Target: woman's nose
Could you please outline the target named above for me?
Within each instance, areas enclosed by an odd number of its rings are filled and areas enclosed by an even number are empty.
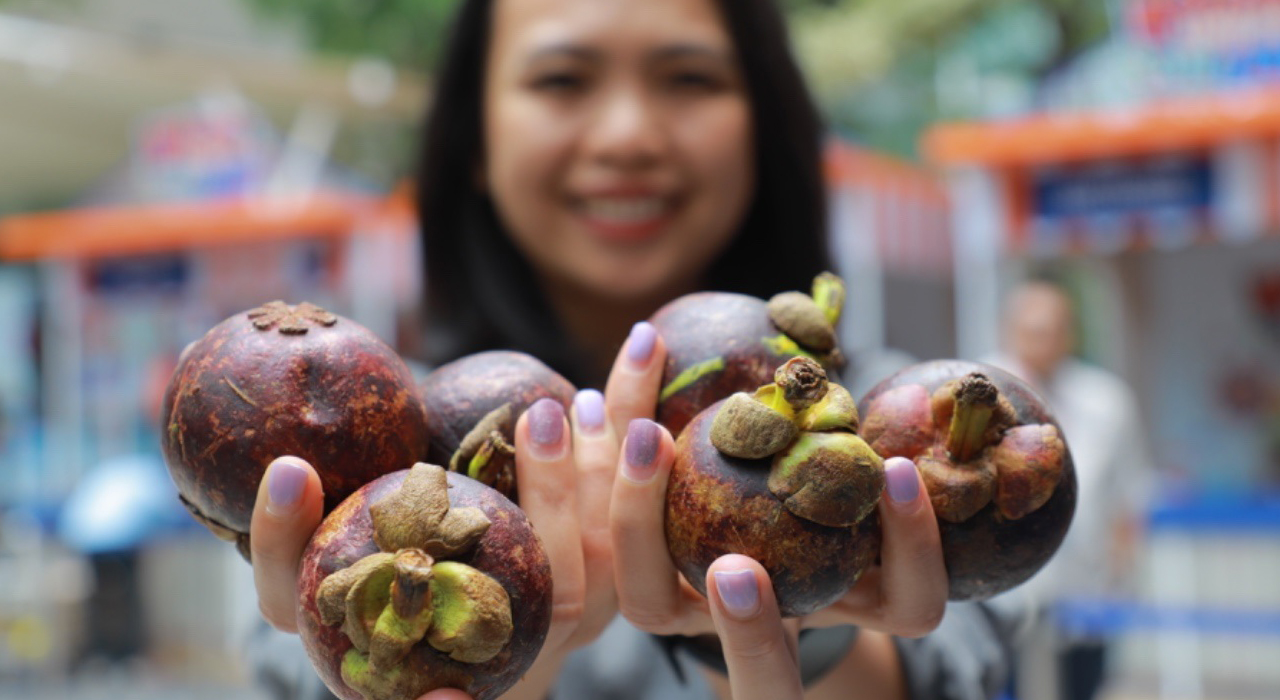
[[[600,102],[586,136],[586,144],[588,151],[593,158],[616,167],[638,168],[650,166],[660,160],[666,147],[665,132],[657,106],[639,90],[619,89],[607,93]]]

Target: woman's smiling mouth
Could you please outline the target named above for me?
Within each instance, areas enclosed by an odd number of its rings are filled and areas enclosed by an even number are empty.
[[[675,198],[654,195],[630,196],[609,195],[581,197],[576,200],[575,210],[592,234],[608,241],[632,243],[646,241],[656,236],[670,220],[676,207]]]

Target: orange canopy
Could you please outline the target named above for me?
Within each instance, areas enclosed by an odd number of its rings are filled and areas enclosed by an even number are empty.
[[[979,165],[996,167],[1069,162],[1106,158],[1198,150],[1234,140],[1280,138],[1280,90],[1271,90],[1161,102],[1130,109],[1082,114],[1040,115],[1005,121],[942,124],[928,131],[921,146],[926,158],[942,166]]]
[[[352,232],[368,216],[401,215],[400,193],[390,199],[380,196],[321,190],[298,200],[240,197],[208,201],[126,206],[107,206],[22,215],[0,220],[0,260],[19,261],[51,257],[87,257],[168,252],[200,247],[279,239],[344,235]]]

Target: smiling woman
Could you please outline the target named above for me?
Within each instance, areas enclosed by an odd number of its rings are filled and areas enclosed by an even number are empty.
[[[672,435],[653,421],[668,349],[650,318],[658,308],[684,293],[712,289],[768,298],[781,291],[806,288],[830,264],[826,242],[821,123],[788,48],[785,24],[772,0],[467,0],[460,8],[427,121],[418,194],[428,286],[424,359],[435,365],[486,349],[515,349],[538,357],[581,388],[568,415],[557,401],[536,402],[517,422],[514,439],[519,502],[546,547],[554,581],[552,626],[536,662],[507,698],[698,699],[733,696],[737,700],[819,698],[976,700],[992,695],[1001,678],[996,615],[976,614],[948,641],[924,642],[911,653],[891,635],[922,636],[940,625],[947,585],[936,518],[915,467],[905,458],[886,471],[890,497],[876,504],[882,533],[880,562],[845,597],[809,617],[783,621],[768,573],[748,557],[730,554],[710,566],[700,594],[674,569],[663,530],[664,502],[676,450]],[[263,615],[283,630],[297,629],[297,556],[320,521],[322,498],[313,466],[282,456],[267,470],[252,523],[255,574]],[[655,638],[684,663],[692,638],[707,642],[700,660],[716,660],[728,676],[682,667],[690,682],[681,686]],[[801,627],[838,629],[835,636],[800,634]],[[444,700],[437,689],[419,700]]]
[[[430,354],[440,360],[492,346],[514,346],[535,354],[580,384],[599,385],[631,324],[682,293],[708,287],[765,296],[807,285],[814,269],[828,268],[820,160],[822,126],[788,50],[781,20],[771,2],[661,2],[531,0],[463,5],[427,128],[420,192],[427,266]]]
[[[532,261],[544,289],[555,299],[584,292],[623,301],[694,291],[703,268],[725,247],[737,227],[754,184],[749,103],[731,42],[711,3],[627,2],[619,0],[585,4],[564,0],[499,4],[486,80],[486,186],[518,248]]]

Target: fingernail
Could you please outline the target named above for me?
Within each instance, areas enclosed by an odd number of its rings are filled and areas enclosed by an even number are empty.
[[[886,489],[891,500],[896,503],[903,504],[914,502],[919,495],[919,483],[914,463],[909,459],[902,457],[892,457],[884,462],[886,477]]]
[[[644,320],[635,324],[632,329],[627,342],[627,355],[632,364],[638,367],[642,367],[646,365],[653,353],[657,335],[656,329],[649,323]]]
[[[635,482],[647,482],[653,475],[660,442],[659,426],[648,419],[635,419],[630,422],[626,439],[623,464],[623,474]]]
[[[528,409],[530,437],[535,444],[544,447],[553,447],[559,445],[563,436],[564,408],[556,399],[542,398],[537,401]]]
[[[738,571],[720,571],[714,572],[715,585],[720,598],[727,611],[734,617],[740,619],[749,618],[757,613],[760,605],[759,592],[756,578],[754,572],[750,570],[740,570]]]
[[[593,389],[587,389],[577,392],[574,401],[575,411],[578,424],[581,430],[586,433],[599,433],[604,426],[604,401],[602,393]]]
[[[295,462],[284,459],[277,459],[268,468],[268,499],[267,510],[274,515],[288,515],[295,511],[300,503],[308,477],[306,469]]]

